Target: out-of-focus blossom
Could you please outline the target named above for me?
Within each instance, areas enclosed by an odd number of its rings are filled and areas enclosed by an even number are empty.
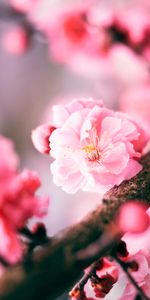
[[[150,129],[149,131],[150,125],[150,85],[148,84],[144,84],[140,85],[132,87],[124,92],[120,100],[120,110],[125,112],[129,114],[135,118],[145,129],[150,138]]]
[[[48,32],[49,28],[51,31],[51,25],[52,27],[55,21],[56,23],[56,18],[62,16],[66,13],[72,12],[75,11],[75,12],[80,11],[84,9],[84,11],[88,9],[89,7],[95,3],[95,0],[84,0],[86,1],[80,0],[50,0],[52,1],[46,0],[31,0],[34,5],[30,6],[30,10],[28,12],[28,17],[38,28],[43,30],[44,32]],[[54,13],[52,15],[51,11],[52,12]],[[61,17],[61,21],[63,20]]]
[[[149,12],[145,10],[141,11],[140,9],[130,6],[127,9],[116,6],[106,5],[97,1],[89,2],[76,3],[73,1],[70,3],[65,3],[59,7],[55,5],[53,12],[53,16],[49,14],[50,10],[50,4],[45,5],[41,3],[41,7],[46,7],[44,16],[43,10],[36,6],[36,11],[30,16],[37,26],[44,31],[50,43],[50,51],[55,59],[59,62],[67,63],[71,68],[79,72],[83,72],[85,66],[84,75],[93,75],[93,73],[101,75],[101,68],[107,67],[106,61],[103,65],[104,60],[109,61],[109,72],[120,77],[123,81],[128,81],[145,80],[148,76],[147,64],[142,57],[150,46],[148,35],[149,36],[150,29]],[[126,68],[122,67],[122,64],[130,66],[130,71],[126,72]],[[141,26],[136,24],[140,22]],[[88,69],[86,66],[88,63]]]
[[[61,9],[55,11],[48,24],[44,29],[45,34],[50,42],[50,52],[57,61],[63,63],[71,64],[72,60],[81,55],[87,55],[90,59],[90,57],[97,58],[100,52],[105,53],[105,48],[107,48],[108,41],[103,30],[89,25],[87,19],[88,5],[83,2],[82,5],[71,5],[65,6]]]
[[[133,9],[122,10],[122,11],[118,16],[117,23],[118,21],[118,27],[127,34],[130,43],[131,43],[136,46],[137,45],[141,45],[141,47],[144,46],[144,42],[147,40],[148,43],[148,39],[150,36],[150,31],[149,33],[150,25],[150,15],[148,10],[144,9],[144,5],[143,4],[143,9],[135,9],[133,12]],[[150,46],[150,41],[149,44]]]
[[[55,160],[51,166],[54,182],[57,185],[62,187],[66,192],[73,193],[77,192],[79,189],[87,191],[94,191],[102,194],[115,185],[119,185],[124,180],[130,179],[140,171],[143,167],[137,162],[144,145],[147,140],[147,136],[134,121],[125,114],[113,111],[106,108],[101,101],[90,99],[78,99],[71,102],[67,105],[62,105],[54,106],[53,111],[53,124],[56,128],[51,135],[50,140],[51,149],[50,153]]]
[[[35,3],[39,1],[37,0],[9,0],[9,3],[17,10],[24,12],[29,12],[32,8],[34,4],[37,4]]]
[[[142,204],[134,202],[130,202],[123,205],[122,206],[119,212],[118,219],[118,225],[121,231],[123,232],[140,233],[146,230],[150,224],[150,220],[147,214],[146,213],[146,207]]]
[[[149,238],[150,232],[150,225],[145,232],[138,234],[134,234],[130,232],[125,233],[124,237],[124,241],[127,243],[129,252],[133,254],[135,254],[139,249],[142,250],[150,251],[150,242]],[[150,220],[150,210],[149,208],[146,212]]]
[[[89,14],[90,22],[91,23],[104,28],[110,36],[112,43],[118,43],[125,44],[131,48],[136,52],[141,52],[145,46],[150,46],[150,39],[149,41],[150,33],[150,11],[147,7],[146,3],[141,2],[136,0],[136,6],[133,0],[120,3],[119,1],[114,2],[110,3],[103,1],[98,1],[93,5]],[[101,11],[101,13],[98,12]]]
[[[34,130],[32,132],[32,140],[35,147],[39,152],[47,154],[50,152],[50,146],[49,139],[51,135],[51,134],[55,129],[55,127],[53,127],[48,124],[44,124],[39,126]]]
[[[44,34],[48,42],[50,53],[58,62],[65,63],[73,70],[88,76],[112,76],[117,77],[126,82],[144,80],[148,78],[148,66],[150,47],[150,13],[144,4],[142,10],[140,5],[125,4],[117,2],[112,4],[105,1],[88,0],[84,1],[78,0],[67,1],[57,0],[53,1],[45,0],[9,0],[15,9],[25,12],[30,22],[39,30]],[[126,68],[127,63],[130,69]],[[104,75],[102,70],[105,70]]]
[[[36,28],[42,32],[47,39],[50,51],[50,55],[60,63],[65,63],[73,70],[88,76],[112,76],[117,77],[126,82],[144,80],[148,78],[148,66],[150,47],[150,13],[145,4],[142,9],[139,3],[135,6],[134,4],[114,2],[109,4],[105,1],[87,0],[86,1],[76,0],[65,1],[59,0],[52,1],[48,0],[9,0],[12,6],[16,9],[25,12],[28,19]],[[105,70],[103,75],[102,69]]]
[[[12,28],[8,31],[3,34],[2,38],[1,43],[4,49],[11,54],[17,54],[15,55],[23,54],[26,50],[29,42],[29,38],[28,34],[25,29],[18,26],[19,27],[15,26],[17,27]]]
[[[35,196],[35,193],[40,186],[40,181],[36,173],[28,170],[18,173],[17,168],[18,161],[19,161],[17,156],[13,149],[13,145],[11,141],[1,136],[0,137],[0,146],[1,150],[0,165],[0,191],[1,189],[0,198],[0,234],[1,238],[0,245],[0,255],[2,256],[11,263],[14,263],[20,259],[21,259],[23,252],[23,248],[20,241],[19,236],[19,230],[25,226],[30,217],[37,216],[41,217],[46,214],[48,206],[48,197],[39,197]]]
[[[120,43],[121,44],[115,44],[111,49],[109,55],[109,59],[110,65],[113,71],[114,76],[119,80],[123,82],[128,84],[139,83],[147,81],[149,78],[148,66],[143,57],[132,51],[132,49]]]

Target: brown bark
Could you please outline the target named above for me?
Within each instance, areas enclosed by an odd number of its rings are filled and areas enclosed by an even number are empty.
[[[62,293],[72,285],[78,278],[81,274],[82,270],[97,259],[99,256],[104,254],[115,242],[115,238],[118,238],[118,233],[112,223],[115,218],[121,204],[132,199],[137,199],[148,204],[150,203],[150,152],[140,160],[143,165],[143,170],[135,177],[131,180],[122,183],[119,187],[115,187],[106,194],[102,204],[92,212],[81,222],[54,237],[43,249],[39,249],[30,259],[24,263],[12,268],[7,271],[0,281],[0,300],[14,300],[53,299]]]

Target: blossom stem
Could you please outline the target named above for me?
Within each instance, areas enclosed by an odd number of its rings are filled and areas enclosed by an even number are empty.
[[[97,274],[96,273],[96,270],[101,267],[99,266],[104,264],[103,263],[102,259],[101,259],[97,261],[92,264],[89,268],[87,272],[85,272],[83,276],[72,289],[69,293],[70,297],[75,291],[82,291],[84,287],[87,282],[92,276],[93,275]]]
[[[116,256],[118,255],[113,255],[113,256],[116,261],[120,266],[126,274],[126,275],[130,281],[137,291],[138,292],[138,296],[141,296],[143,300],[150,300],[145,294],[143,290],[139,287],[137,283],[132,276],[128,270],[127,267],[126,263],[125,263]]]
[[[137,294],[134,300],[142,300],[141,296],[138,294]]]

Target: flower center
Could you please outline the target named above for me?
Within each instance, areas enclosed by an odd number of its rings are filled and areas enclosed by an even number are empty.
[[[86,34],[87,33],[86,26],[83,13],[78,15],[70,16],[65,20],[64,25],[63,27],[66,34],[71,40],[73,42],[77,43],[81,41],[82,41]]]
[[[87,156],[87,158],[90,162],[91,161],[99,160],[100,158],[100,153],[98,149],[92,144],[89,144],[81,148],[81,150],[85,151],[85,152]]]

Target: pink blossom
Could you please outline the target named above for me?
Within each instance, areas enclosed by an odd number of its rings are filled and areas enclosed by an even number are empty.
[[[63,190],[70,193],[74,193],[81,189],[81,190],[98,192],[102,194],[115,185],[119,185],[124,180],[130,179],[140,171],[143,167],[137,161],[141,154],[144,139],[147,141],[144,131],[140,131],[139,126],[130,118],[127,115],[107,109],[102,103],[102,101],[90,99],[81,99],[75,100],[65,106],[61,105],[54,107],[54,124],[57,128],[51,135],[50,139],[51,147],[51,154],[55,161],[50,165],[55,185],[61,186]]]
[[[104,34],[100,34],[99,29],[93,28],[89,26],[86,17],[87,10],[87,5],[79,6],[74,5],[71,9],[65,8],[64,10],[58,11],[49,24],[46,31],[47,37],[51,41],[50,46],[50,50],[52,53],[54,58],[59,62],[66,62],[71,61],[75,57],[83,53],[84,54],[90,56],[98,56],[102,44],[102,48],[105,48],[105,38]]]
[[[106,75],[120,76],[123,81],[136,81],[148,79],[148,67],[150,43],[150,31],[149,11],[144,4],[141,10],[141,5],[125,4],[118,5],[117,1],[114,6],[111,4],[107,5],[105,1],[88,0],[84,1],[78,0],[67,1],[57,0],[53,1],[47,0],[9,0],[10,4],[16,9],[25,12],[28,19],[33,23],[36,28],[42,32],[47,39],[50,52],[56,61],[61,63],[65,63],[73,70],[88,76],[93,76]],[[16,41],[13,47],[7,42],[9,48],[16,48]],[[126,68],[127,63],[130,70]]]
[[[82,0],[76,1],[60,2],[60,4],[56,1],[52,2],[45,0],[46,1],[41,1],[36,5],[34,9],[30,11],[29,17],[35,24],[40,30],[42,30],[47,38],[51,56],[51,52],[56,61],[62,63],[67,63],[71,67],[77,63],[78,65],[76,68],[80,69],[80,56],[84,61],[84,56],[91,61],[89,70],[92,68],[92,63],[95,62],[93,70],[97,70],[98,73],[100,73],[101,61],[99,64],[98,60],[105,55],[105,53],[109,45],[109,39],[102,28],[94,26],[88,22],[88,18],[90,10],[95,1],[88,0],[83,2]],[[53,11],[53,14],[50,13]]]
[[[116,76],[120,76],[123,81],[129,81],[144,80],[148,78],[147,63],[142,57],[137,54],[137,47],[138,45],[142,52],[146,50],[144,49],[150,45],[145,42],[145,30],[149,30],[150,26],[149,17],[149,13],[145,10],[141,11],[139,8],[129,7],[125,13],[122,7],[119,9],[117,5],[113,6],[109,5],[109,6],[102,2],[95,1],[91,1],[79,3],[70,2],[59,7],[53,8],[53,16],[49,14],[53,5],[44,0],[44,3],[40,2],[30,17],[40,29],[42,29],[47,37],[50,47],[50,52],[58,62],[65,63],[75,71],[83,73],[88,76],[101,75],[101,70],[103,67],[103,70],[109,66],[109,74],[113,73]],[[130,68],[130,73],[126,67],[127,63]],[[100,10],[102,14],[98,14]],[[141,26],[137,26],[138,22]],[[122,65],[124,62],[125,68]]]
[[[73,1],[75,0],[67,1],[57,0],[53,1],[45,0],[37,0],[39,1],[34,0],[30,0],[31,3],[32,1],[34,5],[30,6],[30,10],[28,12],[28,16],[30,20],[32,20],[37,27],[41,29],[46,33],[50,32],[53,28],[54,31],[56,25],[56,31],[53,32],[57,33],[56,32],[58,33],[58,25],[61,30],[61,26],[57,24],[59,19],[62,26],[63,24],[64,19],[63,17],[71,15],[74,12],[76,16],[76,12],[82,12],[87,10],[90,6],[91,3],[92,5],[95,1],[91,0],[81,1],[83,0],[79,0]],[[53,10],[53,14],[51,13]],[[63,31],[61,31],[60,36],[62,32]]]
[[[60,63],[65,63],[73,70],[88,76],[94,76],[105,75],[121,76],[122,81],[135,81],[144,80],[148,78],[147,62],[143,58],[149,57],[149,50],[150,46],[149,39],[150,31],[149,12],[145,9],[141,10],[140,7],[133,5],[118,5],[116,2],[115,5],[107,5],[104,1],[88,0],[84,1],[78,0],[66,1],[58,0],[54,1],[44,0],[9,0],[12,6],[16,9],[26,12],[28,20],[33,23],[36,28],[42,32],[47,39],[50,51],[50,57],[52,55],[55,60]],[[130,68],[130,73],[126,67],[127,63]],[[121,66],[123,62],[125,68]],[[141,55],[138,55],[139,51]]]
[[[35,196],[35,193],[40,186],[40,181],[36,173],[26,170],[20,173],[17,170],[18,158],[16,154],[13,150],[13,145],[11,141],[1,136],[0,139],[0,148],[2,149],[1,153],[0,162],[0,187],[1,191],[0,196],[0,233],[1,237],[0,248],[0,255],[2,256],[11,263],[15,263],[17,261],[22,258],[23,252],[23,248],[20,241],[19,236],[19,230],[24,227],[29,219],[34,216],[38,216],[41,217],[46,214],[48,205],[48,197],[39,197]]]
[[[8,0],[10,3],[15,9],[20,11],[27,12],[31,9],[32,9],[33,4],[34,4],[38,1],[36,0]]]

